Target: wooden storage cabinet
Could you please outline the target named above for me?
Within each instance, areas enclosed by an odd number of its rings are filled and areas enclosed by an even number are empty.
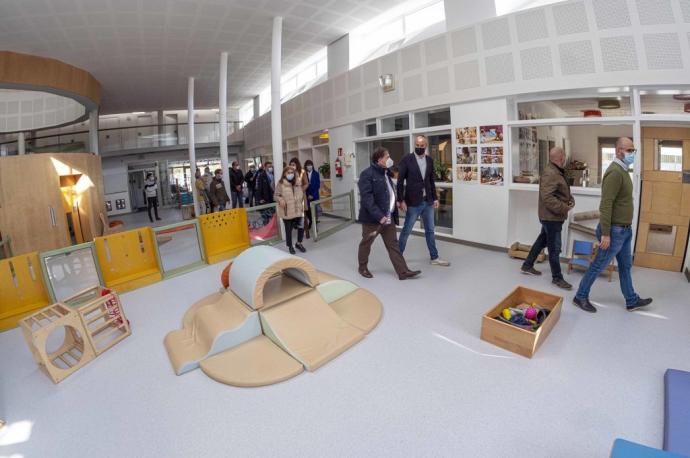
[[[100,157],[86,153],[44,153],[0,158],[0,233],[12,238],[12,248],[15,255],[36,251],[45,251],[66,247],[76,242],[91,241],[95,235],[100,235],[99,213],[104,211]],[[81,192],[72,196],[73,201],[68,201],[70,194],[60,187],[61,182],[60,175],[72,174],[75,170],[86,176],[85,182],[93,183]],[[72,213],[73,226],[75,231],[75,240],[70,234],[67,213]],[[78,211],[73,204],[78,200]]]

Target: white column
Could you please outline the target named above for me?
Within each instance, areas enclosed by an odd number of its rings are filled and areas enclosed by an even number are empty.
[[[90,152],[94,154],[99,155],[99,136],[98,132],[99,126],[99,120],[98,109],[96,108],[89,113],[89,146]]]
[[[256,95],[253,99],[253,116],[252,120],[257,119],[260,117],[260,95]]]
[[[271,85],[271,124],[274,176],[276,181],[281,177],[283,166],[282,135],[281,96],[281,62],[282,40],[282,17],[275,17],[273,21],[272,46]]]
[[[220,156],[223,180],[229,195],[231,188],[229,178],[228,151],[227,115],[227,78],[228,56],[228,52],[222,52],[220,62],[219,87],[219,115],[220,137],[219,141],[220,149]]]
[[[198,217],[200,213],[199,208],[199,203],[195,185],[196,166],[195,147],[194,120],[194,77],[188,77],[188,103],[187,107],[188,127],[188,145],[190,165],[191,183],[195,213]]]
[[[18,148],[18,153],[19,155],[23,155],[26,153],[25,142],[26,141],[24,132],[18,132],[17,136]]]

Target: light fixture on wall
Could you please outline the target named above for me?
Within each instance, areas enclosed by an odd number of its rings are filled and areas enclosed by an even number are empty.
[[[386,74],[379,76],[379,84],[381,88],[382,88],[384,92],[390,92],[394,90],[395,89],[394,84],[394,79],[392,74]]]
[[[619,109],[620,107],[620,101],[616,99],[602,99],[598,101],[598,107],[601,109]]]

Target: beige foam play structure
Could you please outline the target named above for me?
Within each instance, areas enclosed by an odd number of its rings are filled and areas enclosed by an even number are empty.
[[[228,289],[208,296],[192,305],[184,315],[182,329],[170,332],[165,338],[164,342],[175,373],[179,375],[199,367],[207,375],[218,382],[241,387],[263,386],[283,381],[300,374],[303,370],[314,371],[363,339],[380,321],[382,314],[382,304],[372,293],[352,283],[316,270],[308,261],[267,246],[261,246],[246,250],[231,263]]]

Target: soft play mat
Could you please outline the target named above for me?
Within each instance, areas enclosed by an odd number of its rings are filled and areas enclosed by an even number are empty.
[[[181,329],[170,332],[165,338],[164,343],[174,370],[177,375],[199,368],[210,377],[219,382],[242,387],[261,386],[280,382],[300,374],[303,370],[314,371],[363,339],[380,321],[382,314],[382,304],[372,293],[350,282],[316,270],[308,261],[267,246],[260,246],[245,250],[231,263],[228,270],[229,288],[204,298],[192,305],[184,315]]]

